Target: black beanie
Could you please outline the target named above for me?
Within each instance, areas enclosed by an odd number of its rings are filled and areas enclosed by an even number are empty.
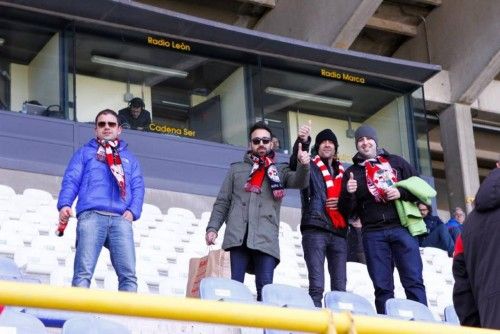
[[[373,139],[378,146],[378,140],[376,130],[372,127],[368,125],[361,125],[355,132],[354,136],[355,138],[355,144],[357,145],[358,140],[363,137],[365,137]]]
[[[320,144],[325,140],[329,140],[333,142],[335,146],[335,153],[337,153],[338,147],[338,143],[337,138],[333,131],[329,129],[325,129],[320,132],[316,135],[314,149],[317,153]]]

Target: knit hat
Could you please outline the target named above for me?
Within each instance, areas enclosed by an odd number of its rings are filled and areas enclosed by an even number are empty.
[[[326,140],[329,140],[333,142],[335,146],[335,153],[337,153],[338,147],[338,143],[336,135],[334,134],[332,130],[328,129],[325,129],[320,132],[316,135],[314,149],[317,152],[321,143]]]
[[[372,127],[368,125],[361,125],[355,132],[354,136],[355,138],[355,144],[357,144],[358,140],[363,137],[365,137],[373,139],[378,146],[378,140],[376,130]]]

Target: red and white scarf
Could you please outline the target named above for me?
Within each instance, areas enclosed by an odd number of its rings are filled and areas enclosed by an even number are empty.
[[[386,194],[385,190],[394,185],[398,180],[396,174],[393,170],[388,160],[381,156],[376,156],[378,157],[371,159],[367,159],[359,164],[365,167],[365,171],[367,183],[367,186],[370,192],[375,198],[377,202],[387,202]]]
[[[266,174],[270,182],[271,189],[273,193],[273,197],[277,200],[281,200],[284,196],[285,192],[280,180],[278,171],[275,165],[274,160],[274,152],[272,152],[264,157],[259,157],[249,153],[249,156],[253,163],[252,169],[249,176],[244,188],[248,192],[261,193],[261,189],[264,178]]]
[[[344,172],[344,168],[342,164],[338,160],[338,165],[339,173],[333,179],[326,165],[325,165],[318,154],[312,160],[320,170],[323,176],[325,182],[327,199],[335,198],[339,198],[341,193],[342,185],[342,179]],[[336,207],[335,209],[329,208],[325,208],[326,211],[331,220],[334,227],[338,229],[347,227],[344,217],[340,213]]]
[[[97,152],[97,156],[98,160],[105,160],[117,182],[118,186],[120,190],[120,195],[122,199],[126,199],[126,191],[125,176],[120,156],[118,151],[119,143],[118,139],[113,141],[102,139],[96,139],[99,145]]]

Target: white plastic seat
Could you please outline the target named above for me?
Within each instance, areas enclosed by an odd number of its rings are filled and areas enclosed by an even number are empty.
[[[159,285],[159,294],[162,295],[172,296],[185,297],[186,291],[187,281],[178,278],[172,277],[167,277],[160,280]]]
[[[17,311],[13,310],[5,309],[0,315],[0,328],[15,328],[15,331],[3,332],[5,333],[28,334],[43,334],[48,333],[44,325],[39,319],[32,315]]]
[[[0,200],[9,200],[14,196],[16,195],[14,189],[9,186],[0,184]]]
[[[31,243],[31,249],[38,249],[52,251],[56,253],[58,261],[64,263],[68,255],[72,255],[71,241],[60,237],[56,237],[55,235],[50,235],[46,236],[38,236],[34,237]]]
[[[176,207],[170,207],[167,212],[167,216],[173,217],[177,217],[185,219],[192,219],[192,220],[196,219],[196,218],[193,212],[188,209]]]
[[[73,267],[72,267],[66,266],[68,267],[60,267],[55,270],[51,272],[49,281],[50,285],[63,286],[71,286],[72,282],[73,274]]]
[[[52,195],[48,192],[44,190],[32,188],[28,188],[23,191],[23,195],[25,199],[26,200],[38,203],[38,205],[43,205],[48,206],[52,203],[53,199]]]
[[[3,229],[0,232],[0,255],[4,255],[13,258],[16,250],[25,248],[23,241],[22,236],[18,234],[15,230],[10,231]]]
[[[208,223],[209,220],[212,213],[211,211],[204,211],[206,212],[202,212],[200,220],[201,223],[206,223],[204,224]]]
[[[78,334],[91,333],[98,334],[117,333],[121,333],[126,334],[131,332],[127,327],[119,323],[109,320],[92,316],[77,316],[66,321],[63,326],[62,334]]]
[[[57,258],[57,252],[52,251],[37,249],[25,248],[17,249],[14,255],[14,260],[19,267],[24,268],[24,272],[32,274],[50,275],[52,271],[56,270],[59,266]]]
[[[144,203],[142,208],[141,219],[142,220],[149,220],[157,222],[161,222],[164,218],[163,214],[160,209],[156,206],[151,204],[145,203]]]

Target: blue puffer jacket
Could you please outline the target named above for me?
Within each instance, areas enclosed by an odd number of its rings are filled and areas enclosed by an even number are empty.
[[[101,161],[96,158],[98,146],[96,139],[92,139],[76,152],[75,152],[65,172],[57,206],[58,210],[65,206],[70,206],[78,195],[78,200],[76,208],[77,217],[82,212],[89,210],[99,210],[121,214],[128,210],[133,214],[134,220],[138,220],[141,214],[144,196],[144,183],[142,173],[138,162],[134,155],[127,150],[127,145],[125,141],[120,140],[119,152],[125,174],[126,192],[126,198],[122,200],[116,180],[112,174],[109,167],[105,161]]]

